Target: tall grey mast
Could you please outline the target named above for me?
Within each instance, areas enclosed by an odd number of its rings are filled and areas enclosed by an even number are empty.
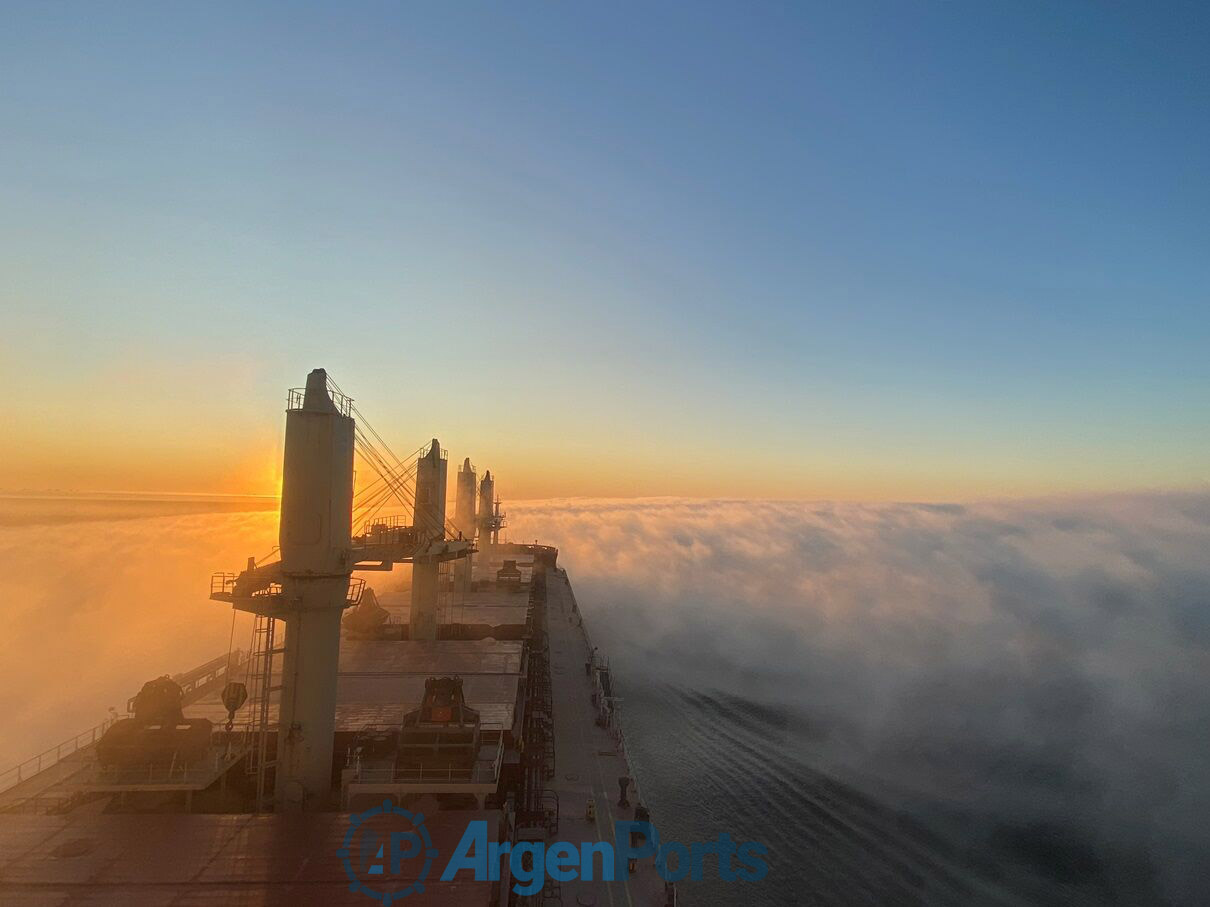
[[[275,798],[284,808],[324,808],[330,790],[341,617],[349,590],[355,423],[344,400],[339,407],[328,392],[326,371],[318,368],[310,373],[301,398],[292,394],[287,412],[279,536],[281,555],[280,571],[286,633],[282,670]]]
[[[454,525],[463,539],[473,540],[476,528],[476,506],[477,478],[475,470],[468,456],[457,473]],[[463,596],[470,591],[472,570],[471,557],[457,560],[454,567],[455,591]]]
[[[445,537],[445,499],[447,487],[447,461],[438,441],[434,438],[428,451],[417,459],[414,524],[418,532],[428,539],[439,540]],[[417,555],[413,563],[409,639],[435,640],[437,636],[439,557]]]
[[[358,443],[351,399],[332,389],[323,368],[309,373],[306,387],[289,391],[279,534],[280,561],[259,564],[252,560],[241,574],[216,574],[211,581],[211,599],[229,603],[267,623],[263,650],[255,653],[261,665],[261,711],[254,730],[263,742],[268,738],[271,693],[279,693],[276,759],[268,761],[266,743],[258,747],[258,804],[266,766],[273,766],[275,808],[287,810],[321,810],[329,805],[332,785],[334,734],[342,611],[358,602],[365,581],[351,576],[354,571],[390,570],[395,563],[414,562],[413,618],[422,638],[436,638],[436,596],[439,562],[467,557],[473,546],[469,540],[446,539],[444,526],[445,460],[437,440],[418,463],[412,526],[392,518],[370,520],[357,537],[352,534],[354,458]],[[405,477],[392,471],[384,459],[373,457],[381,478],[401,500],[406,496]],[[274,648],[272,626],[282,620],[286,628],[284,649]],[[282,653],[281,686],[275,686],[274,654]]]

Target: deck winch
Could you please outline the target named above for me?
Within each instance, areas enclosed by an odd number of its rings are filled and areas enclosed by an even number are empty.
[[[471,770],[478,755],[480,743],[480,713],[466,704],[461,676],[447,677],[430,677],[426,679],[424,696],[420,708],[405,715],[399,735],[398,767],[405,769]]]
[[[204,756],[210,746],[213,724],[209,719],[186,719],[182,713],[183,691],[180,685],[166,675],[145,683],[133,701],[133,717],[119,720],[108,729],[97,744],[97,758],[102,766],[128,766],[171,764],[187,764]]]

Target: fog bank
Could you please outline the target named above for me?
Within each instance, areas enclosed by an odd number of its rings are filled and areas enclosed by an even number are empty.
[[[721,695],[775,716],[771,745],[897,808],[1063,878],[1118,872],[1173,899],[1194,902],[1207,893],[1197,871],[1210,843],[1203,821],[1210,807],[1210,494],[1155,494],[1092,499],[958,505],[785,503],[659,499],[509,502],[511,536],[558,544],[597,642],[614,658],[623,688],[650,685]],[[207,598],[209,575],[268,552],[277,536],[275,513],[193,513],[134,518],[37,521],[24,512],[12,525],[0,520],[0,565],[5,623],[0,662],[0,704],[12,729],[0,741],[0,764],[6,765],[99,721],[154,675],[181,671],[228,650],[232,612]],[[240,621],[234,645],[247,645],[247,624]]]
[[[813,765],[960,835],[977,835],[1058,876],[1120,872],[1189,903],[1208,893],[1198,874],[1210,842],[1204,820],[1210,801],[1210,494],[1161,494],[975,505],[753,503],[738,501],[553,501],[509,506],[513,536],[556,539],[598,640],[623,667],[622,683],[659,683],[736,695],[785,715],[787,731],[774,745],[794,747]]]

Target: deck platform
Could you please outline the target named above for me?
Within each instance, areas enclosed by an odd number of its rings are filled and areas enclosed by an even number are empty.
[[[341,813],[233,815],[145,814],[141,815],[85,814],[78,810],[67,816],[0,816],[0,903],[22,907],[122,904],[126,907],[209,905],[216,907],[251,907],[255,905],[365,905],[377,903],[365,894],[353,892],[338,854],[351,818]],[[492,883],[463,876],[446,883],[430,875],[423,892],[411,894],[402,902],[411,907],[495,905]],[[435,848],[451,853],[471,819],[487,821],[490,835],[495,836],[499,812],[462,811],[436,814],[425,820]],[[415,861],[405,862],[405,871],[415,871]]]
[[[337,732],[354,731],[370,726],[399,726],[408,712],[418,708],[423,697],[425,680],[431,676],[462,676],[468,705],[479,711],[485,729],[512,731],[518,718],[523,687],[522,640],[447,640],[427,641],[343,640],[341,644],[335,722]],[[189,718],[208,718],[218,726],[226,723],[226,711],[216,691],[186,709]],[[277,692],[273,693],[269,708],[269,727],[277,727]],[[251,707],[249,703],[236,715],[236,728],[245,727]]]
[[[547,572],[547,614],[553,694],[556,775],[548,786],[559,795],[560,830],[547,841],[613,841],[615,821],[634,821],[634,806],[643,801],[619,735],[598,726],[592,699],[593,687],[584,667],[592,651],[565,572],[556,568]],[[628,881],[574,881],[561,884],[564,905],[624,907],[660,907],[668,902],[664,882],[656,871],[652,857],[641,860]],[[631,808],[619,808],[619,777],[632,778],[628,795]],[[594,820],[585,819],[588,798],[595,799],[596,813]]]

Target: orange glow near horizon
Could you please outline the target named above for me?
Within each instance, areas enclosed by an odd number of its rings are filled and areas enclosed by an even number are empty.
[[[517,419],[509,403],[489,409],[482,420],[474,407],[450,408],[448,395],[433,393],[405,417],[399,414],[401,391],[382,392],[366,375],[359,380],[378,394],[359,401],[399,456],[405,457],[435,434],[450,451],[452,472],[467,454],[480,472],[490,467],[504,501],[572,497],[640,497],[667,496],[831,500],[963,500],[1090,492],[1203,487],[1208,479],[1195,450],[1155,444],[1143,454],[1132,446],[1100,444],[1092,458],[1085,444],[1054,445],[1029,438],[1009,443],[994,437],[940,438],[918,435],[899,444],[902,426],[863,425],[860,433],[808,433],[807,426],[781,423],[745,433],[732,426],[613,413],[594,419],[591,410],[556,409],[545,419]],[[13,429],[0,439],[0,492],[114,492],[277,496],[281,485],[282,408],[281,374],[306,373],[301,369],[273,369],[271,374],[220,373],[204,386],[191,376],[212,371],[209,366],[160,360],[147,363],[144,372],[116,368],[96,376],[108,393],[88,406],[67,405],[75,391],[51,380],[11,403]],[[358,375],[343,380],[354,390]],[[400,425],[428,428],[401,431]],[[756,441],[737,444],[742,435]]]
[[[436,435],[449,450],[452,472],[467,454],[479,470],[492,469],[503,500],[668,496],[832,500],[964,500],[1089,492],[1204,487],[1209,479],[1198,446],[1157,433],[1145,448],[1126,430],[1094,437],[1076,431],[1053,437],[1018,432],[1015,422],[991,428],[950,417],[934,424],[927,412],[914,417],[865,414],[843,394],[813,414],[795,415],[788,400],[775,418],[734,400],[687,401],[678,409],[657,382],[646,399],[637,386],[627,386],[624,404],[601,395],[598,385],[579,390],[568,384],[544,415],[524,409],[527,396],[514,392],[484,406],[472,380],[454,390],[434,378],[428,384],[384,383],[381,372],[335,361],[331,374],[358,399],[358,406],[402,458]],[[0,492],[115,492],[276,496],[280,492],[285,386],[302,380],[311,361],[238,363],[133,353],[91,364],[85,384],[100,391],[84,397],[64,373],[48,375],[8,401],[10,430],[0,437]],[[20,381],[14,364],[0,362],[0,380]]]
[[[606,498],[673,497],[835,500],[962,500],[1121,490],[1124,476],[1107,473],[1084,475],[1075,482],[1067,474],[1047,475],[1037,470],[997,470],[998,464],[961,468],[954,464],[931,468],[920,462],[885,463],[818,456],[795,463],[789,453],[758,458],[743,470],[719,457],[703,454],[692,460],[680,458],[675,465],[635,456],[605,458],[582,448],[572,451],[503,451],[495,458],[471,456],[481,477],[487,467],[498,477],[498,492],[503,500],[537,500],[572,497]],[[278,497],[281,486],[281,450],[276,444],[237,449],[221,437],[207,443],[124,450],[114,441],[85,449],[66,445],[0,445],[0,458],[6,463],[2,493],[76,493],[195,494]],[[1154,474],[1126,489],[1183,487]],[[358,487],[374,481],[367,465],[358,461]],[[452,472],[465,454],[451,449]]]

